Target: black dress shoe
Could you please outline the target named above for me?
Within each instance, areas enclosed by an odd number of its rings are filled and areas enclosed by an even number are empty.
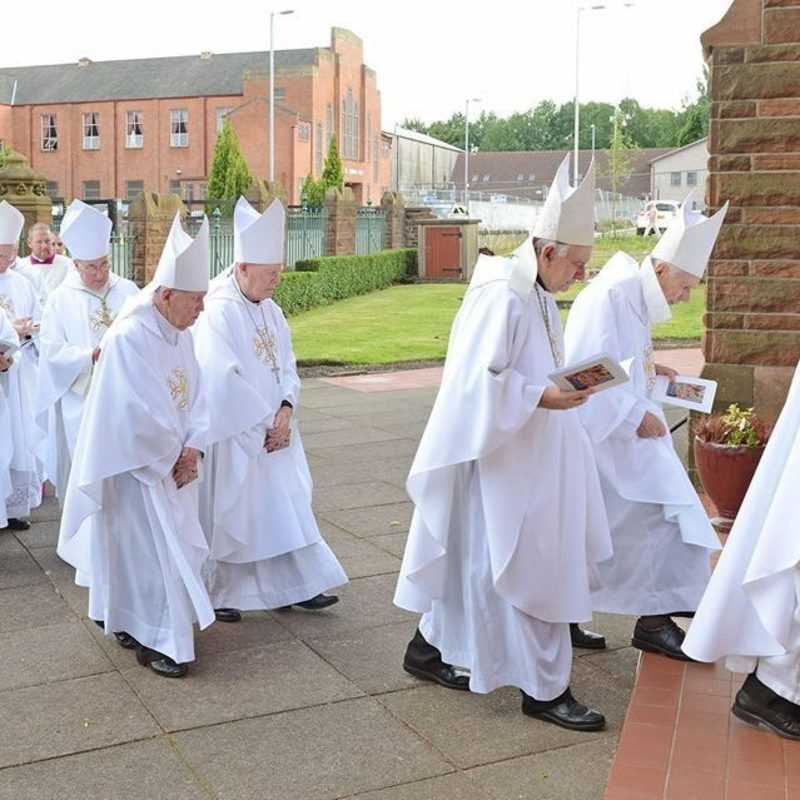
[[[591,732],[605,729],[606,721],[604,715],[576,701],[568,688],[564,693],[553,701],[545,702],[536,700],[522,691],[522,711],[525,715],[551,723],[570,730]]]
[[[137,647],[139,643],[131,635],[126,632],[115,632],[114,636],[118,644],[125,649],[133,649]]]
[[[143,666],[147,666],[157,674],[163,677],[174,678],[183,678],[188,672],[188,668],[186,664],[176,662],[171,658],[163,654],[157,652],[140,644],[137,644],[136,652],[137,656],[137,661]]]
[[[732,711],[736,717],[751,725],[765,728],[784,738],[800,741],[800,707],[780,696],[758,679],[755,673],[749,675],[736,696]]]
[[[452,666],[442,661],[441,652],[435,647],[426,641],[418,629],[414,637],[408,645],[403,662],[403,667],[406,672],[420,679],[434,682],[447,688],[463,691],[469,691],[469,677],[465,675],[459,675]]]
[[[606,640],[604,636],[582,628],[576,623],[571,623],[570,628],[572,646],[576,648],[599,650],[606,649]]]
[[[657,627],[649,628],[642,624],[641,619],[637,621],[632,640],[632,646],[643,651],[657,653],[680,661],[694,661],[681,650],[686,633],[670,618],[666,618],[665,622]]]
[[[329,607],[339,602],[339,597],[335,595],[328,595],[321,593],[308,600],[281,607],[281,610],[288,610],[295,606],[308,610],[315,611],[321,610]]]
[[[7,524],[7,529],[13,531],[26,531],[30,529],[30,524],[28,521],[18,518],[9,518]]]
[[[234,623],[241,621],[241,613],[238,609],[230,608],[220,608],[214,610],[216,620],[221,622]]]

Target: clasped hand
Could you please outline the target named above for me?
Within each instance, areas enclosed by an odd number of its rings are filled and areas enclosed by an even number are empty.
[[[586,403],[589,397],[595,392],[592,388],[579,391],[564,391],[554,386],[549,386],[544,390],[539,403],[539,407],[550,410],[566,410],[578,407]]]
[[[199,451],[193,448],[184,447],[182,450],[172,470],[172,476],[178,488],[182,488],[198,478],[198,469]]]
[[[5,372],[14,364],[14,360],[12,356],[8,356],[3,353],[0,353],[0,372]]]
[[[264,444],[265,449],[268,453],[283,449],[289,446],[291,439],[291,431],[290,426],[292,415],[292,409],[284,406],[276,414],[273,421],[273,427],[267,431]]]
[[[22,317],[12,321],[12,327],[14,328],[20,339],[25,339],[31,337],[34,331],[34,325],[32,317]]]

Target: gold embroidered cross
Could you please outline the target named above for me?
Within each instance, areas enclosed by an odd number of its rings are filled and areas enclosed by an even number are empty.
[[[271,368],[277,382],[280,383],[279,375],[280,371],[277,361],[277,357],[275,349],[275,338],[266,326],[261,327],[256,327],[256,337],[254,341],[255,355],[263,364],[272,364]]]
[[[99,308],[89,318],[90,329],[95,333],[100,332],[103,328],[108,329],[111,325],[114,318],[111,316],[110,311],[104,299],[101,299]]]
[[[175,368],[167,380],[168,386],[171,397],[176,406],[180,410],[187,410],[189,406],[188,395],[189,388],[186,372],[183,368]]]
[[[13,300],[9,297],[4,295],[0,295],[0,311],[4,311],[9,317],[13,322],[16,318],[15,310]]]

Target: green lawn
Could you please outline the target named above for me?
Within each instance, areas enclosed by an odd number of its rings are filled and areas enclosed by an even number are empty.
[[[289,318],[296,354],[299,361],[306,364],[387,364],[408,361],[420,361],[444,359],[450,326],[467,287],[460,284],[418,284],[398,286],[349,299],[303,313]],[[675,307],[673,320],[654,329],[654,339],[698,340],[702,334],[702,316],[704,309],[704,287],[694,290],[691,303]]]

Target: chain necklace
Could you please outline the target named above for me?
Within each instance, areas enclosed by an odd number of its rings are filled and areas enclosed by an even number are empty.
[[[559,343],[553,333],[551,328],[549,310],[547,302],[537,282],[534,286],[537,298],[542,315],[547,335],[554,364],[557,369],[563,367],[563,357]]]
[[[89,315],[89,325],[91,332],[97,334],[103,329],[109,329],[115,318],[111,315],[110,309],[106,301],[113,287],[109,286],[103,294],[101,295],[87,289],[78,287],[78,290],[100,301],[100,307],[95,313]]]
[[[262,305],[257,303],[263,325],[259,327],[250,307],[251,302],[245,295],[238,283],[234,273],[232,278],[237,290],[243,301],[245,308],[256,334],[254,345],[256,357],[265,364],[269,361],[272,365],[271,370],[276,381],[280,386],[280,369],[277,358],[275,338],[267,324]]]

